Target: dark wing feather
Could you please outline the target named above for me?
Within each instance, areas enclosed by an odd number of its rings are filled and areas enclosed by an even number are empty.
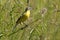
[[[18,25],[18,23],[22,16],[20,16],[16,22]]]
[[[19,21],[24,13],[29,9],[27,7],[24,12],[22,14],[18,19],[16,22],[17,23],[19,23]]]

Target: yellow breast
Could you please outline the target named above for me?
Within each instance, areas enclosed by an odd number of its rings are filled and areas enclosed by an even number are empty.
[[[24,15],[28,17],[29,19],[30,14],[30,10],[27,10],[27,11]]]

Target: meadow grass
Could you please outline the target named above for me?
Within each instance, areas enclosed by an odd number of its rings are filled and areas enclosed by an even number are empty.
[[[13,28],[16,22],[16,21],[19,17],[24,11],[25,7],[26,9],[27,4],[27,0],[0,0],[0,40],[60,40],[60,11],[57,10],[60,10],[60,0],[30,0],[30,5],[32,9],[31,11],[31,15],[29,19],[30,20],[28,20],[24,22],[28,25],[21,25],[19,24],[15,30],[16,31],[12,32],[12,28]],[[23,30],[21,30],[22,26],[24,28]],[[24,27],[27,27],[25,28]]]

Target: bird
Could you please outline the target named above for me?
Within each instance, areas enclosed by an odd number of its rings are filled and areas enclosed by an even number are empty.
[[[12,31],[16,28],[18,24],[24,24],[24,21],[28,20],[30,16],[31,7],[27,7],[20,17],[18,19],[16,22],[15,26],[14,26]]]

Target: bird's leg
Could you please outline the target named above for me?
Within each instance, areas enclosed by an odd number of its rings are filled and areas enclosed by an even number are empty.
[[[21,28],[21,30],[25,29],[28,25],[27,24],[23,22],[24,25],[25,26]]]

